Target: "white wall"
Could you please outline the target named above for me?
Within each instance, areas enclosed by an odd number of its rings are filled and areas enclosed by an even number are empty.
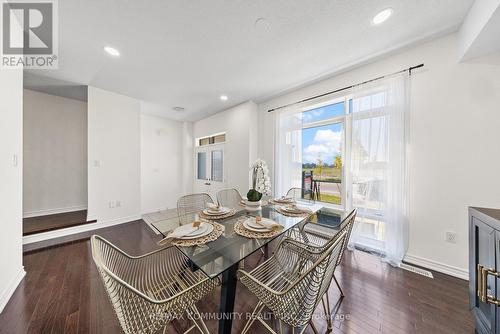
[[[223,170],[227,173],[225,178],[227,187],[233,187],[239,190],[242,195],[245,196],[249,188],[249,167],[256,157],[258,139],[256,135],[257,127],[257,106],[252,100],[223,111],[204,119],[194,122],[193,127],[193,138],[198,138],[212,135],[216,133],[226,132],[226,136],[225,155],[224,162],[226,166]]]
[[[182,194],[188,194],[193,192],[194,166],[194,158],[193,160],[194,152],[194,145],[193,126],[193,122],[182,122],[182,141],[181,145],[182,161],[182,175],[181,179],[182,189]]]
[[[23,79],[22,70],[0,70],[0,192],[0,224],[1,228],[0,237],[0,313],[25,274],[22,263],[22,147]]]
[[[500,56],[478,59],[471,63],[458,63],[459,47],[457,33],[401,52],[360,68],[317,83],[259,105],[259,155],[270,162],[273,162],[273,141],[274,137],[273,114],[267,113],[268,109],[360,82],[418,64],[425,63],[425,69],[413,72],[411,88],[412,109],[411,132],[411,166],[410,237],[408,260],[466,278],[468,267],[468,206],[500,207],[500,106]],[[445,231],[458,232],[457,244],[445,242]]]
[[[182,146],[184,133],[184,126],[183,122],[174,121],[156,116],[141,114],[141,205],[143,214],[169,208],[175,208],[178,197],[184,194],[185,190],[183,186],[183,150]],[[189,183],[193,183],[190,178]]]
[[[98,222],[129,221],[140,218],[141,208],[140,165],[140,102],[132,98],[89,86],[88,97],[88,219],[98,219]]]
[[[87,209],[87,103],[80,101],[33,91],[25,89],[23,113],[24,131],[23,200],[23,206],[24,216],[32,216]]]

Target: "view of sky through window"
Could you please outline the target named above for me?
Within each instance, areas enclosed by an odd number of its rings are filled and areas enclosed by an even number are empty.
[[[341,155],[342,133],[342,122],[333,124],[311,128],[302,129],[302,158],[304,164],[311,163],[318,163],[320,160],[323,164],[332,165],[336,156]]]
[[[335,123],[326,125],[302,129],[302,154],[303,164],[316,164],[320,161],[322,164],[331,165],[334,163],[335,157],[341,155],[342,143],[342,123]],[[310,110],[303,112],[302,116],[303,124],[307,124],[328,119],[335,117],[344,115],[344,102],[333,104]]]
[[[341,204],[342,178],[342,155],[343,127],[344,125],[343,118],[332,120],[334,118],[345,115],[345,102],[341,102],[303,112],[302,117],[302,122],[305,126],[302,130],[302,164],[304,175],[313,175],[313,190],[317,200],[335,204]],[[325,121],[317,125],[313,125],[314,122]]]
[[[312,123],[314,122],[323,120],[338,116],[344,115],[344,101],[339,103],[333,104],[306,111],[302,113],[302,120],[304,124]]]

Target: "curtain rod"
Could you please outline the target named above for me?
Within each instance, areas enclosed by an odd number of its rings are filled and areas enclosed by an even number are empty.
[[[306,102],[322,97],[329,95],[346,90],[350,89],[356,86],[368,83],[375,81],[394,75],[408,71],[410,76],[412,71],[412,70],[424,67],[424,63],[418,65],[407,68],[393,73],[382,76],[369,80],[353,85],[352,85],[331,91],[324,93],[311,97],[295,102],[268,110],[268,112],[271,112],[288,107],[305,102]]]

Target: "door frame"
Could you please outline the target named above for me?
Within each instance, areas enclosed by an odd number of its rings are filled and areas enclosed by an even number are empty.
[[[193,152],[194,152],[193,157],[194,164],[193,175],[193,189],[195,193],[203,192],[207,193],[211,196],[214,201],[216,201],[216,192],[213,191],[225,188],[227,180],[226,155],[226,151],[225,147],[226,141],[221,143],[217,143],[200,146],[195,146]],[[212,181],[212,152],[216,150],[222,150],[222,181]],[[202,180],[198,179],[198,153],[205,152],[206,154],[206,179]],[[198,191],[202,188],[201,182],[203,182],[206,187],[205,191]]]

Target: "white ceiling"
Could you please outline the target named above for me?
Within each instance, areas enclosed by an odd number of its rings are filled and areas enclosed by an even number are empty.
[[[469,11],[460,29],[461,43],[461,61],[469,61],[475,58],[498,52],[500,51],[500,0],[494,1],[476,1]]]
[[[23,84],[24,88],[48,94],[55,95],[68,98],[82,101],[87,103],[87,92],[88,90],[86,85],[78,85],[65,81],[49,77],[45,77],[34,75],[25,71],[23,80]]]
[[[59,2],[59,70],[30,70],[31,74],[46,76],[80,85],[87,84],[134,97],[146,101],[150,109],[174,119],[196,120],[247,100],[252,99],[259,101],[329,74],[378,54],[439,34],[456,31],[474,0],[318,0],[312,1],[272,0],[154,0],[144,1],[122,0],[63,0]],[[386,7],[393,7],[394,13],[390,20],[380,26],[372,27],[371,20],[375,14]],[[111,58],[102,50],[107,44],[121,51],[121,58]],[[268,23],[255,26],[255,21],[262,16]],[[186,112],[172,111],[173,106],[185,106]],[[218,100],[221,94],[229,95],[229,100],[225,102]]]

